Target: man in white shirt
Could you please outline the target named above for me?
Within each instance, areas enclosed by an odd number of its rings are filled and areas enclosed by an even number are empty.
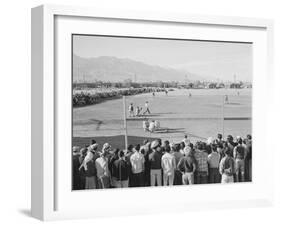
[[[106,156],[106,151],[103,149],[100,157],[96,159],[95,164],[97,172],[98,188],[102,188],[102,189],[111,187],[110,186],[110,175],[108,165],[108,160]]]
[[[208,155],[208,159],[209,173],[209,183],[220,183],[221,179],[219,171],[219,165],[221,157],[219,153],[218,154],[216,145],[213,144],[211,147],[212,148],[212,152]]]
[[[144,182],[144,174],[143,176],[144,169],[144,165],[145,161],[144,157],[142,153],[140,153],[140,144],[136,145],[134,149],[134,153],[131,155],[130,160],[132,171],[132,183],[133,187],[139,187],[143,186]]]
[[[155,123],[153,119],[149,124],[149,130],[152,134],[155,130]]]
[[[171,186],[173,185],[175,172],[176,166],[176,161],[174,155],[170,154],[170,146],[167,146],[165,149],[166,153],[163,155],[161,160],[161,164],[163,171],[163,182],[164,186],[168,186],[167,185]]]

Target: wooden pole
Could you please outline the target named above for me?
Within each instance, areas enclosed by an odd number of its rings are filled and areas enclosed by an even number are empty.
[[[124,129],[125,143],[125,147],[126,151],[128,147],[128,143],[127,130],[127,120],[126,111],[127,113],[126,108],[126,98],[127,97],[123,96],[123,109],[124,125]]]

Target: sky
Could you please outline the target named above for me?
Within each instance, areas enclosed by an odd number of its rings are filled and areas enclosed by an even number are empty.
[[[208,79],[215,79],[227,81],[233,81],[235,75],[237,81],[252,81],[252,44],[248,43],[211,42],[205,41],[177,40],[138,38],[132,38],[83,35],[73,35],[73,53],[81,57],[88,58],[103,56],[111,56],[121,58],[126,58],[142,62],[151,65],[157,65],[163,67],[183,70],[203,76]]]

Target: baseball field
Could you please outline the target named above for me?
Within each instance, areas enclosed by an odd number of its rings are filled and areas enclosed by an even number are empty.
[[[186,133],[192,141],[200,140],[204,140],[209,137],[216,137],[217,133],[221,133],[225,136],[229,134],[236,136],[240,136],[245,137],[246,134],[251,133],[252,123],[251,117],[252,109],[251,89],[193,89],[189,90],[185,89],[175,89],[174,91],[170,91],[167,95],[163,92],[155,93],[155,96],[149,93],[126,97],[127,132],[129,144],[141,143],[145,138],[149,139],[153,139],[157,137],[174,142],[180,142]],[[83,107],[73,108],[73,145],[83,146],[89,143],[91,139],[95,139],[100,143],[108,142],[114,147],[124,148],[124,111],[123,98],[105,101],[98,104]],[[151,114],[137,117],[128,117],[128,105],[133,102],[134,107],[138,106],[144,109],[146,100],[148,101]],[[160,121],[160,130],[152,133],[145,131],[142,126],[145,117],[150,121],[155,120]],[[224,101],[227,94],[228,101]]]

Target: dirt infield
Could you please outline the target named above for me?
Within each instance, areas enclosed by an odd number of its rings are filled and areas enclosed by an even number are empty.
[[[126,98],[127,106],[126,110],[128,110],[128,104],[133,102],[134,106],[144,107],[145,100],[149,102],[151,114],[146,116],[149,120],[158,120],[164,129],[163,132],[153,133],[145,132],[142,128],[142,122],[144,117],[135,117],[127,120],[128,134],[131,138],[129,138],[129,143],[149,138],[161,137],[161,138],[176,142],[182,140],[184,134],[188,134],[192,140],[201,140],[211,136],[217,136],[215,134],[224,132],[224,135],[231,134],[234,136],[238,135],[243,136],[251,132],[252,123],[251,118],[252,111],[251,110],[251,89],[243,89],[239,90],[229,89],[203,89],[199,90],[177,90],[170,92],[166,95],[163,93],[158,93],[154,96],[151,94],[142,94],[134,96],[130,96]],[[122,99],[116,99],[90,106],[73,109],[73,144],[82,144],[91,138],[100,139],[101,142],[110,140],[114,143],[123,145],[124,140],[122,136],[124,133],[123,108]],[[229,102],[222,107],[223,100],[225,95],[228,95]],[[224,131],[223,129],[222,117],[223,113],[225,118],[224,123]],[[188,96],[191,92],[191,97]]]

